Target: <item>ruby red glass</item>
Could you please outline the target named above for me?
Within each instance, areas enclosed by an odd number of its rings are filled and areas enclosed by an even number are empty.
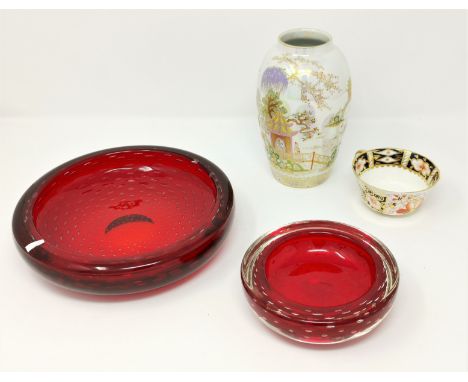
[[[215,244],[219,242],[227,226],[233,205],[233,192],[228,178],[218,167],[206,159],[188,152],[172,148],[152,146],[137,146],[111,149],[89,154],[63,164],[42,177],[29,188],[19,201],[13,216],[13,229],[16,240],[29,263],[54,282],[72,289],[97,294],[125,294],[157,288],[178,280],[197,269],[211,258]]]
[[[351,226],[331,221],[304,221],[285,226],[261,237],[249,248],[242,262],[241,275],[246,294],[254,311],[265,324],[276,332],[296,341],[315,344],[329,344],[343,342],[366,334],[381,322],[390,309],[398,286],[399,274],[396,262],[389,250],[377,239]]]

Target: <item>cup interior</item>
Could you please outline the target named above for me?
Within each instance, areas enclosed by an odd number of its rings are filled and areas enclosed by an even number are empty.
[[[435,185],[439,181],[440,172],[438,168],[431,160],[424,156],[406,149],[388,148],[379,148],[365,151],[358,151],[354,157],[353,166],[354,173],[359,179],[359,181],[378,190],[391,193],[416,193],[425,191]]]
[[[374,187],[384,190],[395,192],[414,192],[423,191],[428,188],[427,183],[420,177],[412,172],[403,169],[398,167],[391,167],[385,166],[383,167],[375,167],[367,171],[361,175],[361,180]]]

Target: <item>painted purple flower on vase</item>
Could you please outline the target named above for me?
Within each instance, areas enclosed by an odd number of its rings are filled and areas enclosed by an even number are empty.
[[[288,85],[288,81],[286,76],[282,69],[275,67],[268,67],[264,72],[262,76],[261,83],[262,88],[267,89],[271,88],[281,93]]]

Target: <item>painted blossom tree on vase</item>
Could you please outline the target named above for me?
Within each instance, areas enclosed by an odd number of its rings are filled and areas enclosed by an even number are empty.
[[[330,109],[326,99],[342,90],[338,85],[338,77],[331,73],[326,72],[323,66],[315,61],[299,56],[293,59],[287,55],[281,55],[273,58],[273,60],[286,65],[287,77],[287,82],[299,85],[301,90],[301,100],[306,103],[314,102],[318,109]],[[301,75],[300,65],[306,65],[313,69],[307,72],[307,76]]]

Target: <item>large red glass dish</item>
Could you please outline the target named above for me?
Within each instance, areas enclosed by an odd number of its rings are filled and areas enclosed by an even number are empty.
[[[248,250],[243,259],[241,270],[242,282],[251,305],[255,312],[266,325],[278,333],[296,341],[315,344],[330,344],[342,342],[364,335],[377,326],[383,319],[391,307],[399,283],[399,274],[396,262],[389,250],[377,239],[353,227],[344,224],[328,221],[304,221],[285,226],[258,239]]]
[[[223,236],[233,208],[233,191],[227,176],[213,163],[195,154],[172,148],[151,146],[117,148],[91,153],[61,165],[39,179],[27,190],[18,203],[13,218],[13,232],[25,258],[39,271],[57,284],[76,290],[98,294],[124,294],[147,290],[167,285],[191,273],[211,258],[214,244]]]

